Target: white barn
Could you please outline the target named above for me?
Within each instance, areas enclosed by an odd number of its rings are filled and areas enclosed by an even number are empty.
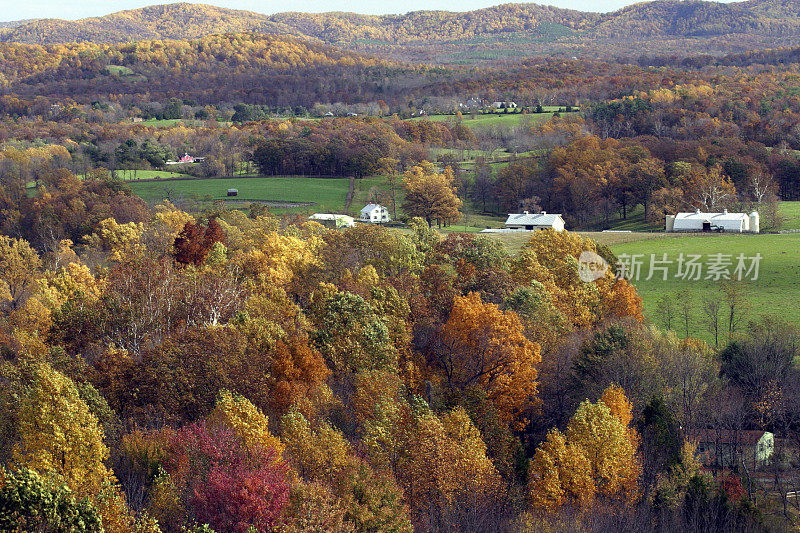
[[[379,204],[369,204],[360,210],[360,214],[359,221],[370,223],[381,223],[390,222],[391,219],[388,208],[385,207]]]
[[[509,214],[505,224],[506,229],[520,231],[531,231],[541,229],[551,229],[562,232],[565,228],[565,224],[561,214],[548,214],[545,210],[538,213],[531,213],[525,211],[520,214]]]
[[[342,227],[353,227],[355,224],[355,219],[351,216],[339,214],[321,213],[315,213],[309,217],[309,220],[315,221],[327,227],[339,228]]]
[[[755,211],[749,214],[743,213],[730,213],[726,209],[721,212],[702,212],[698,210],[691,212],[683,212],[666,216],[665,232],[715,232],[738,233],[759,233],[760,229],[759,213]]]

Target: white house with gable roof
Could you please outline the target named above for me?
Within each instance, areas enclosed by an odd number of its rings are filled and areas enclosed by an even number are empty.
[[[565,224],[561,214],[552,214],[542,211],[539,213],[531,213],[525,211],[520,214],[509,214],[504,227],[509,230],[520,231],[531,231],[541,229],[552,229],[556,231],[563,231],[565,228]]]
[[[359,221],[367,223],[383,223],[390,222],[391,220],[388,208],[385,207],[379,204],[374,204],[370,203],[360,210],[360,214]]]

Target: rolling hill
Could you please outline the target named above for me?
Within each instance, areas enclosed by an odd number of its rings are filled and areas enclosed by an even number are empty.
[[[312,105],[319,101],[358,101],[386,97],[389,87],[395,85],[406,90],[436,81],[445,82],[452,79],[452,71],[443,68],[431,69],[422,65],[405,65],[356,54],[327,44],[293,37],[250,33],[228,33],[181,40],[160,39],[116,44],[72,43],[60,45],[40,45],[0,43],[0,101],[11,102],[5,95],[11,94],[25,98],[71,98],[84,103],[114,95],[134,95],[166,101],[172,98],[188,98],[205,103],[222,102],[270,103],[276,106]]]
[[[535,4],[506,4],[468,12],[419,11],[398,15],[366,15],[339,12],[315,13],[288,12],[269,15],[189,3],[159,5],[74,21],[46,19],[0,25],[0,41],[35,44],[79,42],[116,43],[147,39],[189,39],[211,34],[241,32],[294,36],[335,45],[350,50],[400,59],[449,63],[471,62],[477,59],[511,59],[535,55],[549,55],[597,57],[632,56],[644,53],[688,55],[703,53],[719,55],[756,49],[800,45],[800,0],[752,0],[730,3],[698,1],[656,0],[630,6],[614,12],[602,14],[564,9]]]
[[[220,8],[208,5],[192,4],[168,4],[123,11],[100,17],[87,18],[75,21],[56,19],[39,19],[16,25],[0,34],[0,41],[33,44],[49,44],[74,42],[115,43],[154,39],[188,39],[213,34],[235,32],[253,32],[284,35],[301,35],[289,27],[270,21],[268,16],[252,12]]]

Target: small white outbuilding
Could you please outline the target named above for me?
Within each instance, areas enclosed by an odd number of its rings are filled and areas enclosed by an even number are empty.
[[[355,224],[355,219],[352,217],[347,215],[326,213],[315,213],[309,217],[309,219],[317,222],[327,227],[337,228],[346,227],[353,227]]]
[[[731,213],[726,209],[721,212],[702,212],[698,210],[691,212],[683,212],[667,216],[665,230],[669,232],[715,232],[738,233],[759,233],[760,229],[759,213],[755,211],[749,214],[743,213]]]
[[[520,214],[509,214],[505,224],[506,229],[520,231],[531,231],[541,229],[551,229],[562,232],[565,228],[565,224],[561,214],[550,214],[545,211],[538,213],[531,213],[525,211]]]
[[[385,207],[379,204],[369,204],[360,210],[360,214],[359,221],[369,223],[383,223],[390,222],[391,220],[388,208]]]

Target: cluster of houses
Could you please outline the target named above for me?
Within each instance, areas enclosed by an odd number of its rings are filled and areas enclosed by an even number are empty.
[[[459,103],[459,108],[464,109],[492,108],[495,109],[514,109],[519,106],[513,101],[499,101],[489,102],[489,101],[477,98],[471,98],[466,101]]]
[[[665,232],[714,232],[737,233],[759,233],[760,229],[759,213],[755,211],[748,213],[735,213],[724,210],[720,212],[703,212],[697,210],[693,212],[682,212],[666,217]],[[533,213],[524,210],[522,213],[513,213],[508,215],[503,228],[484,229],[480,233],[498,233],[527,232],[545,229],[564,232],[565,222],[561,214],[548,213],[544,211]],[[362,208],[357,221],[364,223],[382,224],[392,221],[388,208],[379,204],[371,203]],[[317,213],[308,218],[332,227],[352,227],[357,219],[346,215],[325,213]]]
[[[505,227],[501,229],[486,229],[481,232],[488,233],[497,233],[531,231],[542,229],[551,229],[557,231],[563,231],[566,226],[561,214],[550,214],[544,211],[537,213],[524,212],[520,214],[510,214],[505,223]],[[337,228],[354,226],[357,221],[362,223],[381,224],[391,222],[391,216],[388,208],[380,204],[371,203],[361,209],[358,220],[348,215],[327,213],[316,213],[310,216],[308,220],[313,220],[329,227]]]

